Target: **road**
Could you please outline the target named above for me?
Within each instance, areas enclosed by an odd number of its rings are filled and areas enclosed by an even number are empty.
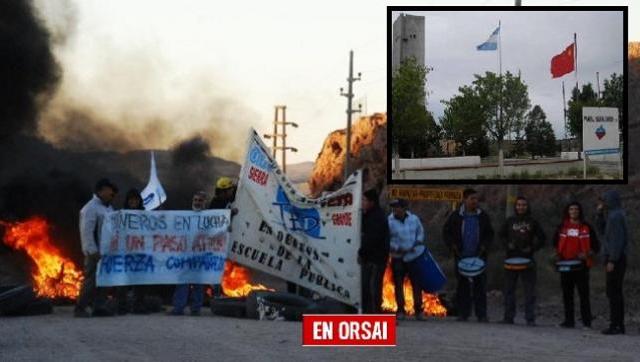
[[[108,318],[74,319],[71,307],[57,307],[54,314],[44,316],[0,318],[0,361],[46,360],[85,361],[115,361],[124,360],[147,361],[228,361],[280,361],[284,360],[325,361],[359,361],[382,360],[404,361],[419,360],[448,361],[472,360],[591,361],[640,361],[640,337],[635,326],[626,336],[603,336],[595,330],[566,330],[556,327],[550,321],[533,328],[520,325],[509,326],[496,323],[456,322],[453,318],[441,319],[430,319],[426,322],[404,321],[398,325],[397,348],[319,348],[301,347],[301,323],[289,322],[257,321],[213,316],[206,311],[201,317],[179,317],[160,315],[131,315]]]

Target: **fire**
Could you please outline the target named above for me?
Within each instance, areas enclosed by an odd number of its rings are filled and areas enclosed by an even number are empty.
[[[221,283],[222,287],[222,291],[225,296],[236,297],[240,297],[247,296],[252,290],[274,290],[268,288],[261,284],[256,284],[254,285],[250,283],[250,271],[247,269],[231,261],[226,261]]]
[[[13,249],[25,251],[34,262],[36,267],[32,274],[35,292],[40,296],[53,298],[58,297],[76,299],[78,295],[83,278],[82,273],[71,260],[66,257],[54,246],[55,242],[49,234],[50,227],[46,219],[36,216],[21,222],[10,222],[0,221],[0,225],[5,227],[4,243]]]
[[[394,286],[392,272],[390,264],[388,264],[385,271],[383,279],[382,304],[382,309],[386,311],[395,312],[398,310],[395,298],[395,288]],[[423,307],[423,311],[426,315],[430,316],[445,317],[447,312],[446,308],[441,303],[437,295],[423,292],[422,295]],[[409,315],[415,315],[413,300],[412,288],[409,279],[405,278],[404,284],[405,310]]]

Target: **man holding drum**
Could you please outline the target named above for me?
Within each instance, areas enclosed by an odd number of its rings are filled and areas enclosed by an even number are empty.
[[[457,272],[457,290],[456,295],[459,321],[467,321],[471,311],[471,301],[472,295],[475,308],[475,314],[479,322],[488,322],[487,314],[486,281],[486,275],[484,271],[489,246],[493,238],[494,234],[489,215],[478,207],[478,196],[476,190],[466,188],[463,192],[463,202],[460,208],[450,215],[443,228],[443,239],[450,248],[456,260]]]
[[[388,217],[388,222],[390,234],[390,248],[392,260],[391,263],[393,275],[396,301],[398,306],[397,315],[397,320],[403,320],[405,317],[405,304],[403,287],[405,276],[409,275],[412,288],[415,314],[417,320],[424,320],[424,315],[422,309],[422,290],[415,275],[409,272],[409,262],[414,259],[420,256],[424,250],[424,230],[420,219],[414,214],[407,210],[407,201],[402,199],[399,199],[391,201],[392,212]]]
[[[557,260],[556,265],[557,269],[560,273],[563,296],[565,318],[559,327],[570,328],[575,327],[574,314],[574,288],[577,288],[580,299],[580,306],[582,321],[585,328],[591,328],[592,315],[590,307],[589,286],[589,270],[593,263],[593,257],[599,250],[599,242],[593,228],[585,221],[580,203],[572,202],[565,209],[563,221],[557,229],[554,239],[554,245],[556,249]]]
[[[521,277],[524,285],[525,301],[525,317],[528,326],[535,326],[535,306],[536,268],[533,254],[543,246],[546,238],[544,233],[538,222],[531,215],[528,202],[524,197],[517,197],[514,207],[516,214],[506,219],[499,235],[506,249],[505,270],[505,288],[504,301],[505,307],[503,323],[513,324],[516,311],[516,299],[515,294],[518,277]]]

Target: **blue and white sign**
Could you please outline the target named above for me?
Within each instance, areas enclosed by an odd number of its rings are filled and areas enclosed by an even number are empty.
[[[252,130],[247,147],[247,152],[240,176],[234,206],[238,211],[233,220],[228,259],[238,263],[265,272],[345,303],[356,306],[360,304],[361,292],[360,265],[356,262],[360,245],[360,216],[362,184],[360,170],[351,175],[341,189],[319,199],[311,199],[298,191],[273,160],[259,136]]]
[[[619,127],[619,113],[617,108],[605,107],[583,107],[582,111],[583,125],[583,149],[586,155],[598,155],[616,153],[620,152]]]
[[[228,245],[228,230],[230,223],[230,210],[178,211],[155,211],[121,210],[106,214],[101,231],[100,259],[97,272],[97,286],[143,285],[148,284],[219,284],[224,268]]]

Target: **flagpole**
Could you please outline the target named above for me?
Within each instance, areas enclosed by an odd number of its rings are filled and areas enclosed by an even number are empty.
[[[501,58],[502,50],[501,35],[502,31],[501,26],[501,20],[499,20],[498,33],[498,47],[499,53],[498,51],[499,61],[499,84],[500,88],[499,99],[499,121],[500,127],[503,127],[502,112],[502,56]],[[503,177],[504,170],[503,147],[500,143],[498,159],[499,163],[499,168],[500,176]],[[510,135],[511,130],[509,126],[508,133]]]
[[[574,65],[575,71],[576,85],[576,89],[579,89],[578,82],[578,76],[577,57],[577,35],[578,34],[574,33]]]
[[[574,66],[575,72],[576,84],[577,96],[579,93],[578,73],[577,58],[577,33],[574,33]],[[579,135],[579,137],[582,137],[580,144],[581,144],[581,152],[584,153],[583,162],[583,179],[587,179],[587,156],[584,152],[584,139],[583,135]],[[581,117],[580,122],[582,122],[582,112],[580,112]],[[580,151],[579,156],[580,158]],[[584,134],[584,128],[583,131]]]

